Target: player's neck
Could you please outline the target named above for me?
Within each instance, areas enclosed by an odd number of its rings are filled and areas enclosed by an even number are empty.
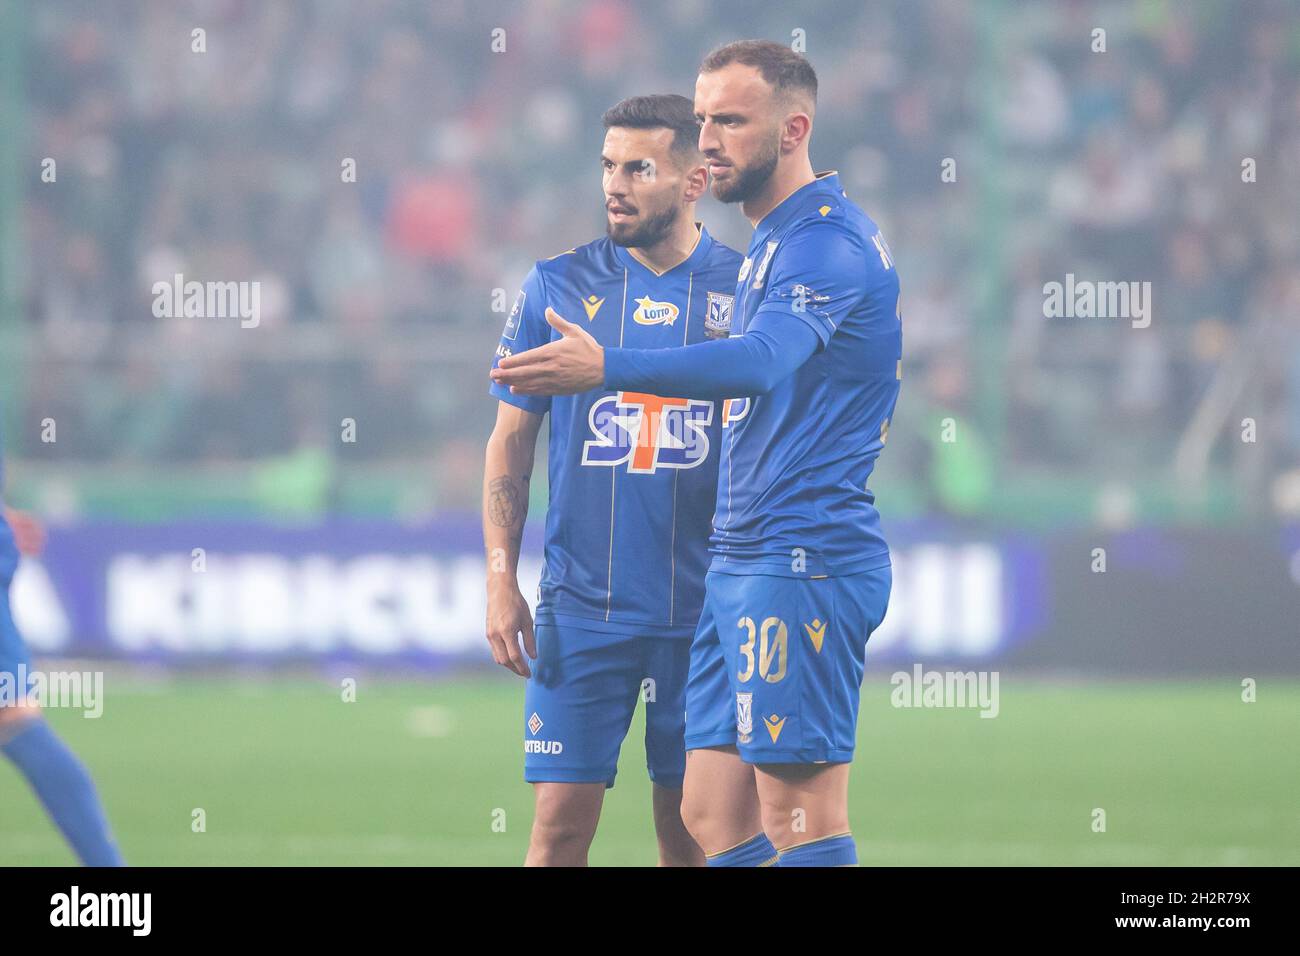
[[[694,219],[693,207],[690,213],[682,215],[670,234],[658,243],[645,247],[628,247],[627,252],[656,274],[661,275],[685,261],[693,253],[699,242],[702,234]]]
[[[816,177],[809,159],[805,153],[799,160],[790,163],[783,169],[781,164],[778,165],[767,185],[758,195],[741,203],[742,213],[751,221],[751,226],[756,227],[763,218],[797,190],[814,181]]]

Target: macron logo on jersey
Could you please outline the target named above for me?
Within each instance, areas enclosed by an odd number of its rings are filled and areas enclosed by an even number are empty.
[[[659,468],[692,469],[707,460],[710,444],[706,429],[713,422],[714,402],[680,398],[666,398],[646,393],[621,391],[596,401],[589,410],[589,425],[595,438],[584,442],[582,465],[615,467],[626,463],[629,473],[652,474]]]

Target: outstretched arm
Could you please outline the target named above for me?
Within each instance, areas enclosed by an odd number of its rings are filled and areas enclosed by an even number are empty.
[[[793,373],[813,355],[819,344],[818,336],[810,327],[773,313],[760,313],[742,335],[680,347],[654,350],[611,348],[604,351],[604,386],[612,390],[631,390],[704,399],[737,398],[764,394]]]
[[[762,395],[801,366],[819,348],[820,338],[811,327],[777,313],[759,313],[743,335],[681,347],[658,349],[603,349],[583,328],[565,320],[548,307],[546,320],[562,334],[560,340],[501,359],[492,373],[493,382],[510,387],[512,394],[529,395],[575,394],[600,387],[713,399]]]

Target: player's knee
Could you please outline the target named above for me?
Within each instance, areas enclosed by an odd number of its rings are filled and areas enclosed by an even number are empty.
[[[822,805],[818,801],[791,799],[779,801],[766,800],[762,805],[762,821],[764,831],[777,849],[849,831],[847,812],[838,807]]]
[[[600,802],[593,799],[585,786],[547,786],[538,788],[532,838],[535,847],[559,850],[588,846],[594,835],[599,816]]]
[[[680,820],[694,841],[708,852],[726,843],[727,835],[723,832],[729,822],[719,816],[715,802],[710,800],[709,795],[700,788],[687,786],[683,791],[679,811]]]
[[[678,806],[678,814],[684,826],[698,841],[697,829],[701,828],[706,824],[707,816],[707,804],[695,790],[688,786],[683,791],[681,800]]]
[[[543,819],[539,817],[534,822],[531,842],[534,850],[552,854],[562,855],[577,851],[583,851],[589,847],[594,835],[594,828],[577,821],[560,818]]]

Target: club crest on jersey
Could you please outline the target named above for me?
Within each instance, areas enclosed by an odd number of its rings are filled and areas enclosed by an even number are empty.
[[[736,701],[737,727],[738,740],[741,743],[748,743],[753,732],[752,713],[752,692],[736,692]]]
[[[734,303],[734,295],[709,291],[707,295],[707,306],[704,327],[706,336],[710,338],[726,338],[730,333]]]
[[[635,323],[646,325],[655,325],[666,324],[672,326],[679,314],[679,309],[675,304],[653,300],[648,296],[633,300],[639,305],[632,317]]]
[[[588,415],[590,429],[596,437],[584,442],[582,465],[617,467],[626,463],[628,473],[649,474],[664,468],[689,469],[697,467],[708,458],[710,444],[707,429],[713,419],[714,405],[712,401],[662,397],[638,392],[620,392],[599,399],[591,406]]]
[[[519,330],[522,311],[527,298],[525,290],[520,290],[507,319],[503,334],[504,339],[514,340]]]

